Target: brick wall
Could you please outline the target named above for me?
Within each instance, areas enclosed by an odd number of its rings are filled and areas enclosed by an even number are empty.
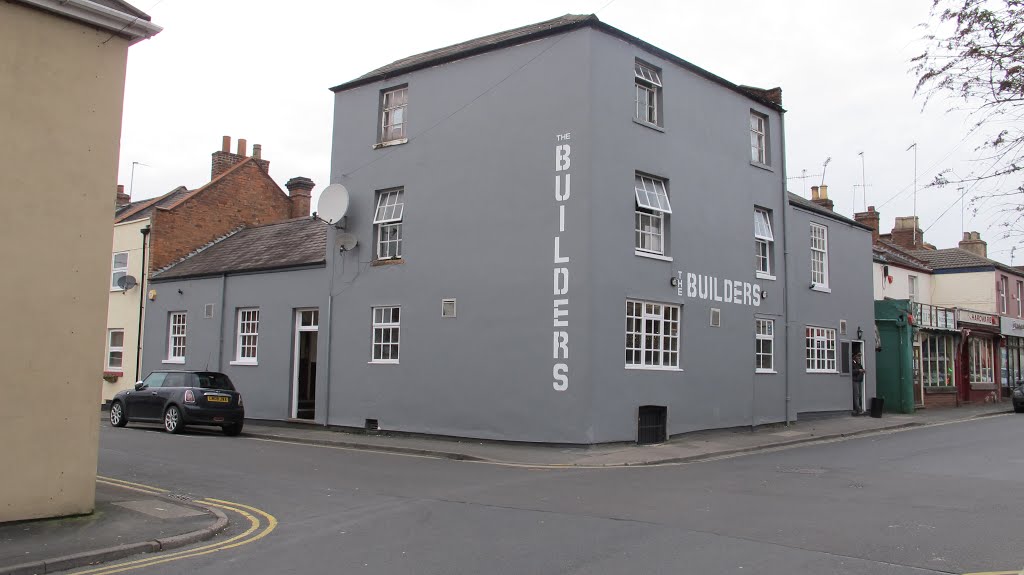
[[[150,271],[157,270],[177,261],[198,248],[243,225],[249,226],[269,223],[291,218],[292,201],[252,158],[241,163],[176,206],[156,209],[152,216]]]
[[[957,398],[956,393],[940,392],[932,392],[926,389],[925,392],[925,408],[939,408],[954,407],[956,406]]]

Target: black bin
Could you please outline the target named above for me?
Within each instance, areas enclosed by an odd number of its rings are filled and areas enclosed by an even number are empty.
[[[884,400],[883,398],[873,397],[870,401],[870,416],[874,418],[882,418]]]

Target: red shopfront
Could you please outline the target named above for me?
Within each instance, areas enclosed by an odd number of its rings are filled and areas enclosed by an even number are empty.
[[[1000,319],[997,315],[960,309],[957,313],[958,325],[962,334],[960,356],[960,366],[957,373],[961,402],[974,402],[997,401],[1001,399],[1001,393],[999,375]]]

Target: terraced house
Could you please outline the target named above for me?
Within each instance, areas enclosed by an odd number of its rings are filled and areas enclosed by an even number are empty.
[[[147,320],[163,326],[146,331],[146,368],[164,363],[174,314],[187,314],[187,347],[181,359],[185,367],[222,366],[245,396],[247,414],[264,419],[307,419],[328,425],[505,440],[582,444],[621,441],[659,441],[670,435],[700,429],[757,425],[853,408],[849,361],[873,326],[870,228],[833,212],[825,185],[810,200],[786,193],[782,90],[739,86],[588,15],[569,15],[402,59],[336,86],[331,181],[348,189],[347,212],[320,213],[326,222],[280,224],[323,232],[323,256],[270,258],[257,264],[237,254],[249,233],[277,237],[288,254],[305,253],[299,231],[277,234],[268,226],[241,231],[153,277],[158,296],[147,311]],[[874,394],[874,375],[868,363],[867,396]],[[197,319],[223,302],[221,315]]]

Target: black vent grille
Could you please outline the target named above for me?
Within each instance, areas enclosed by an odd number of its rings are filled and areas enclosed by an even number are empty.
[[[663,406],[640,406],[638,412],[638,421],[637,444],[652,444],[661,443],[667,440],[667,407]]]

